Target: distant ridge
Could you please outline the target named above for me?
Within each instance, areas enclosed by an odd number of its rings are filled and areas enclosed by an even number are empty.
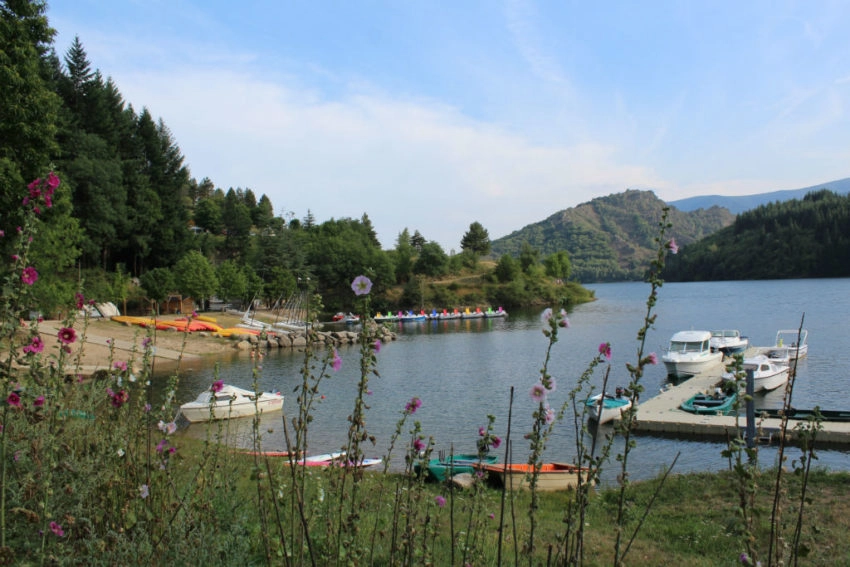
[[[782,202],[794,199],[802,199],[807,193],[822,189],[828,189],[838,194],[850,194],[850,177],[838,180],[819,184],[814,186],[793,190],[784,190],[752,195],[736,196],[723,196],[719,195],[697,196],[668,202],[668,204],[684,212],[691,212],[700,209],[710,209],[713,205],[725,208],[735,215],[774,202]]]

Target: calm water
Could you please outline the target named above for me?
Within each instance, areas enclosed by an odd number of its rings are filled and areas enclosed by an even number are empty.
[[[398,324],[398,340],[384,346],[378,357],[380,377],[370,379],[368,430],[379,439],[376,447],[367,451],[367,456],[383,456],[405,403],[415,395],[424,402],[415,415],[425,435],[435,438],[436,448],[474,453],[478,427],[487,423],[487,414],[496,416],[496,433],[504,438],[507,431],[510,388],[515,389],[511,429],[514,461],[522,461],[527,456],[527,442],[521,437],[531,429],[533,406],[527,391],[539,377],[547,345],[537,313],[512,313],[509,318]],[[850,365],[850,336],[846,319],[850,310],[850,279],[739,282],[669,283],[661,287],[656,327],[648,333],[647,350],[662,354],[671,335],[683,329],[739,328],[755,346],[773,345],[777,329],[797,329],[804,314],[809,336],[809,357],[800,361],[794,397],[796,407],[820,406],[824,409],[850,409],[843,401]],[[571,328],[562,331],[548,368],[558,385],[549,402],[556,409],[568,398],[568,392],[594,355],[600,342],[612,342],[610,387],[629,383],[625,363],[634,362],[637,350],[636,333],[643,320],[648,285],[640,283],[590,284],[599,301],[578,307],[570,314]],[[347,423],[359,377],[359,346],[340,348],[344,367],[323,382],[324,399],[310,428],[310,453],[320,453],[340,449],[345,443]],[[656,476],[681,451],[676,471],[716,470],[727,466],[720,454],[723,444],[711,441],[666,438],[641,434],[630,457],[632,478]],[[290,396],[283,408],[293,407],[304,355],[277,350],[262,360],[261,388],[278,389]],[[570,413],[549,443],[546,460],[571,461],[577,451]],[[178,398],[181,403],[193,398],[214,380],[212,364],[184,369]],[[220,361],[220,378],[237,386],[251,386],[253,360],[244,353]],[[268,449],[284,448],[280,414],[262,418],[263,446]],[[834,469],[850,469],[850,450],[821,450],[819,463]],[[651,397],[667,382],[663,364],[646,371],[644,399]],[[229,421],[228,426],[236,430],[235,444],[250,445],[250,419]],[[783,389],[757,398],[757,407],[780,407]],[[762,446],[759,460],[766,465],[775,465],[776,449]],[[186,435],[203,435],[204,427],[195,425],[186,429]],[[616,462],[608,465],[607,482],[614,478]],[[785,454],[793,460],[800,452],[794,448]],[[398,465],[402,457],[397,449],[392,460]],[[603,373],[597,372],[595,383],[600,387]]]

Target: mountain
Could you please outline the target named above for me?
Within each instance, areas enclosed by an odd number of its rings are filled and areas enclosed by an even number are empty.
[[[705,209],[715,206],[724,207],[734,214],[738,214],[773,202],[783,202],[795,199],[802,199],[807,193],[823,189],[828,189],[837,194],[850,194],[850,178],[846,178],[801,189],[777,191],[759,194],[739,196],[722,196],[718,195],[698,196],[668,202],[672,206],[682,211],[690,212],[701,208]]]
[[[628,190],[624,192],[602,197],[556,213],[545,220],[528,226],[491,242],[492,254],[498,258],[505,254],[518,257],[526,243],[544,257],[564,249],[570,255],[573,279],[583,282],[633,280],[642,278],[649,261],[654,258],[657,248],[656,239],[663,208],[668,206],[651,191]],[[670,208],[669,219],[672,226],[666,236],[674,237],[680,246],[687,245],[732,224],[735,217],[726,209],[717,206],[690,212]]]

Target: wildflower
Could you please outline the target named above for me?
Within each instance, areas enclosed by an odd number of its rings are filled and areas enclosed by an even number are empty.
[[[446,503],[446,499],[442,496],[438,494],[435,498],[435,502],[440,508],[444,507]]]
[[[373,343],[373,348],[376,354],[377,354],[381,351],[382,344],[380,340],[375,340],[374,345]]]
[[[76,331],[72,328],[64,327],[59,330],[58,337],[59,341],[66,345],[74,343],[76,339]]]
[[[28,285],[33,285],[37,281],[38,277],[38,273],[33,266],[28,266],[23,269],[21,276],[21,281]]]
[[[140,498],[145,499],[149,496],[149,488],[147,484],[142,484],[139,488]]]
[[[167,439],[163,439],[157,444],[156,448],[156,452],[158,453],[162,453],[167,443]]]
[[[116,452],[119,457],[123,457],[125,454],[125,452],[123,448],[119,448]]]
[[[599,353],[603,355],[609,360],[611,359],[611,348],[610,343],[606,342],[604,343],[600,343],[599,348],[598,346]]]
[[[342,363],[342,360],[338,353],[339,352],[335,349],[334,348],[333,355],[332,367],[334,371],[339,371],[341,367]]]
[[[540,319],[542,323],[547,324],[553,315],[553,311],[551,308],[547,308],[540,314]]]
[[[31,343],[23,348],[24,353],[28,353],[35,354],[39,353],[43,351],[44,345],[43,341],[39,335],[36,335],[31,338]]]
[[[152,338],[150,337],[145,337],[142,341],[142,347],[146,349],[147,349],[152,342]]]
[[[490,513],[488,517],[491,519],[495,519],[495,515],[494,513]]]
[[[647,359],[649,363],[653,365],[657,365],[658,364],[658,360],[657,356],[655,352],[653,352],[648,355]]]
[[[677,244],[674,238],[670,238],[672,239],[667,243],[667,247],[670,251],[673,254],[677,254],[679,249]]]
[[[45,399],[43,395],[40,395],[34,400],[33,405],[36,407],[40,407],[44,405],[44,403]]]
[[[49,527],[52,533],[58,537],[60,537],[64,536],[64,532],[61,526],[61,525],[54,521],[50,521]]]
[[[21,401],[20,397],[18,393],[13,391],[8,395],[7,400],[7,404],[13,407],[20,408],[21,406]]]
[[[149,413],[151,411],[152,407],[150,403],[146,403],[144,407],[144,411],[145,413]]]
[[[482,437],[486,435],[486,429],[482,426],[480,427],[479,428],[479,436],[483,436]]]
[[[370,292],[373,284],[369,278],[363,275],[358,275],[353,281],[351,285],[352,289],[357,296],[368,295]]]
[[[406,404],[405,408],[405,412],[411,414],[415,413],[417,409],[421,408],[422,402],[419,397],[414,397]]]
[[[83,294],[79,293],[75,293],[76,304],[76,308],[79,310],[83,309],[83,308],[85,304],[85,300]]]
[[[160,420],[158,424],[158,429],[166,433],[166,435],[170,435],[176,432],[177,428],[176,422],[172,421],[173,422],[166,423]]]
[[[113,407],[118,408],[123,407],[121,406],[129,400],[129,394],[123,389],[118,392],[114,392],[109,388],[107,388],[107,393],[111,400]]]
[[[11,257],[11,258],[13,261],[17,261],[21,258],[16,254],[12,254]]]
[[[5,235],[5,231],[1,230],[0,231],[0,237],[4,237]]]
[[[221,391],[223,387],[223,380],[218,380],[213,383],[213,384],[211,388],[212,392],[217,393]]]
[[[544,401],[546,399],[547,391],[545,387],[541,383],[537,383],[532,386],[530,391],[530,395],[532,400],[539,403]]]
[[[414,440],[413,444],[413,448],[416,452],[420,452],[424,450],[425,448],[425,444],[421,438],[418,438]]]
[[[47,185],[51,193],[60,185],[60,180],[58,176],[57,176],[51,171],[48,175],[47,181]]]
[[[559,313],[558,325],[563,328],[570,328],[570,322],[568,318],[567,313],[565,309],[561,309]]]
[[[556,383],[553,377],[549,376],[544,379],[542,379],[542,383],[549,393],[553,393],[556,389]]]
[[[555,411],[554,409],[550,407],[545,410],[545,422],[547,425],[553,423],[555,419]]]
[[[127,370],[127,363],[123,361],[117,361],[113,363],[113,367],[123,372]]]
[[[502,441],[500,437],[498,436],[492,436],[491,441],[492,446],[495,450],[496,449],[500,447]]]

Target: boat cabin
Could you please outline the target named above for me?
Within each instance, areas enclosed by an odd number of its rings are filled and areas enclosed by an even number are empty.
[[[711,333],[708,331],[681,331],[673,335],[670,342],[669,352],[684,353],[696,353],[710,351],[710,345]]]

